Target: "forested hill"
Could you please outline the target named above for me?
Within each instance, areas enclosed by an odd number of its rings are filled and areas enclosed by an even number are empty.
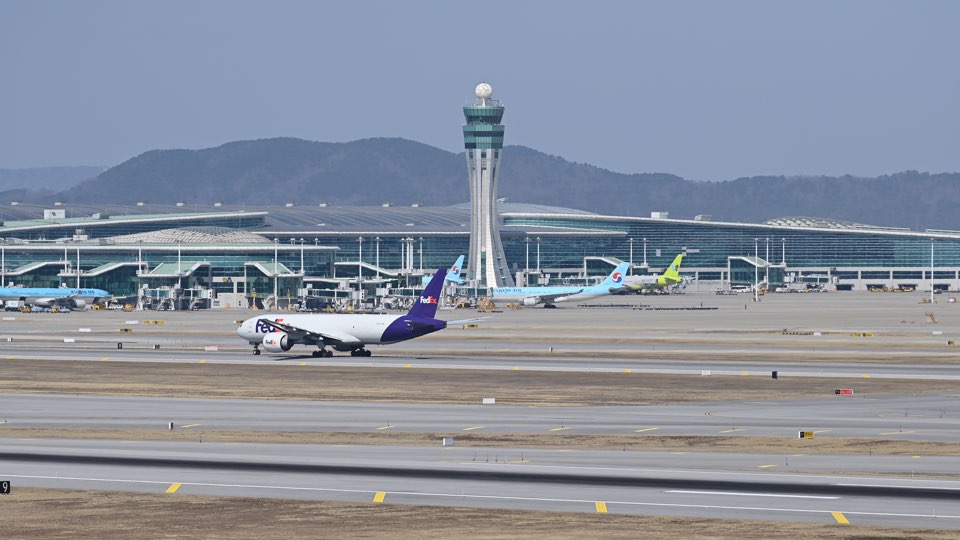
[[[408,204],[447,205],[469,200],[465,156],[400,138],[365,139],[346,143],[325,143],[289,138],[234,142],[202,150],[153,150],[131,159],[57,195],[64,201],[89,204],[101,201],[129,205],[142,200],[165,205],[182,200],[196,205],[221,201],[228,204],[314,204],[325,201],[345,205]],[[654,210],[667,210],[675,218],[691,218],[698,214],[711,214],[715,220],[758,222],[782,216],[811,216],[898,227],[960,229],[960,173],[932,174],[909,171],[876,178],[836,177],[751,177],[722,182],[698,182],[663,173],[622,174],[582,163],[575,163],[525,147],[511,146],[504,148],[499,195],[512,201],[562,206],[608,214],[643,216]]]

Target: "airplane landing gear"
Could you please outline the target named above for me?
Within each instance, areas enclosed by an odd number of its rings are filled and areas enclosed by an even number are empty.
[[[254,344],[253,347],[253,354],[256,355],[260,355],[261,353],[258,344]]]
[[[358,348],[360,349],[355,349],[351,351],[351,356],[356,356],[369,357],[372,355],[371,351],[367,350],[364,348]]]
[[[328,358],[333,356],[333,352],[325,349],[320,349],[312,352],[312,357],[317,358]]]

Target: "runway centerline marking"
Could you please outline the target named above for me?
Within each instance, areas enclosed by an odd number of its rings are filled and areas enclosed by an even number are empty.
[[[385,498],[386,492],[382,491],[377,491],[374,496],[373,498],[373,502],[376,503],[383,503]]]
[[[595,501],[595,508],[597,513],[607,513],[607,507],[606,502],[602,501]]]
[[[182,485],[181,483],[172,483],[165,491],[165,493],[172,494],[172,493],[176,493],[178,490]]]
[[[485,428],[487,426],[470,426],[472,427],[467,427],[462,430],[464,431],[471,431]]]
[[[845,525],[849,524],[849,521],[842,512],[833,511],[831,514],[838,524]]]
[[[759,493],[737,492],[714,491],[696,490],[666,490],[667,493],[687,494],[706,495],[735,496],[765,497],[778,498],[822,499],[825,500],[834,500],[842,498],[837,496],[792,495],[788,494]]]
[[[651,428],[646,428],[638,429],[633,432],[637,433],[647,432],[650,431],[657,430],[660,428],[656,427],[649,427]]]
[[[610,501],[611,503],[634,506],[692,508],[730,510],[742,510],[816,514],[831,512],[827,510],[765,507],[685,504],[627,501]],[[427,496],[450,498],[460,498],[554,502],[588,503],[597,501],[580,499],[568,499],[466,494],[462,492],[454,493],[442,493],[391,491],[394,495]],[[221,487],[247,489],[271,489],[301,491],[352,493],[370,493],[368,490],[266,485],[228,484],[220,483],[182,482],[182,485],[204,487]],[[0,476],[19,478],[117,483],[144,484],[169,484],[170,481],[117,479],[10,474],[0,472]],[[852,515],[917,518],[954,519],[960,520],[960,515],[870,512],[847,511]]]

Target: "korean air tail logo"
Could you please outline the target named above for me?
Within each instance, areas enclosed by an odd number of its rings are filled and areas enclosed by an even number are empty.
[[[460,270],[460,269],[458,266],[454,265],[451,269],[451,273],[456,274],[458,274]]]
[[[426,296],[428,297],[421,297],[419,301],[420,301],[421,304],[437,304],[437,300],[435,297],[431,296]]]
[[[621,283],[623,280],[623,275],[619,272],[613,272],[615,273],[611,274],[611,279],[613,283]]]

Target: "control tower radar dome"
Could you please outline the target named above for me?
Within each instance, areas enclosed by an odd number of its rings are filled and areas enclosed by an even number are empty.
[[[489,83],[482,82],[476,86],[475,93],[477,97],[484,100],[489,99],[492,95],[492,87]]]

